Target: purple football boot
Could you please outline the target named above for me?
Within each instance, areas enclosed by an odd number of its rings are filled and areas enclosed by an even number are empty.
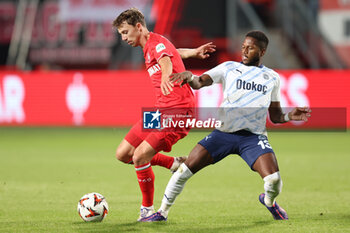
[[[166,219],[159,211],[147,217],[143,218],[138,221],[142,222],[154,222],[167,221],[167,217]]]
[[[266,206],[265,201],[264,203],[265,193],[263,193],[259,195],[259,201],[270,211],[273,216],[274,219],[277,220],[287,220],[288,218],[288,216],[285,210],[282,208],[275,202],[272,207],[270,207]]]

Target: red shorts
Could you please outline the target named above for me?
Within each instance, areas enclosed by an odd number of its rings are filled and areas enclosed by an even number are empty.
[[[156,130],[152,131],[147,131],[143,130],[143,123],[141,119],[134,125],[125,137],[125,138],[130,144],[136,148],[140,145],[142,141],[147,141],[158,153],[159,151],[170,152],[173,145],[179,140],[185,137],[188,133],[190,129],[185,128],[181,131],[160,131]]]
[[[147,130],[143,129],[143,123],[142,119],[136,123],[125,137],[125,138],[130,144],[136,148],[140,145],[142,141],[147,141],[157,152],[160,151],[170,152],[174,144],[179,140],[185,137],[190,131],[190,127],[179,127],[181,126],[159,129]],[[175,108],[173,109],[161,109],[162,115],[166,118],[170,118],[175,121],[179,121],[181,120],[185,121],[188,117],[193,115],[193,108]]]

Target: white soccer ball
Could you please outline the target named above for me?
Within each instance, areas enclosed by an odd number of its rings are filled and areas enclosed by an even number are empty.
[[[98,193],[94,192],[93,193],[89,193],[85,195],[80,199],[78,203],[77,210],[80,216],[83,220],[88,222],[92,221],[97,222],[101,221],[107,216],[108,212],[108,204],[104,196]]]

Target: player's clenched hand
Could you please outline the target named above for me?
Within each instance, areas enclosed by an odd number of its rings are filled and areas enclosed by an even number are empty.
[[[190,81],[191,77],[192,77],[192,73],[189,71],[184,71],[186,72],[179,73],[175,73],[170,75],[170,81],[175,84],[180,84],[180,86],[182,86]]]
[[[169,81],[162,80],[160,87],[163,95],[166,95],[171,94],[169,93],[174,90],[173,89],[172,87],[175,85]]]
[[[308,107],[295,107],[289,114],[290,121],[291,120],[300,121],[308,121],[308,119],[311,115],[311,109]]]
[[[207,53],[212,53],[216,51],[216,45],[215,45],[211,42],[209,42],[195,49],[195,58],[202,59],[208,58],[211,55]]]

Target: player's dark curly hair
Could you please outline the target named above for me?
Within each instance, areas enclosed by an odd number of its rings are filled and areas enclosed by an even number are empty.
[[[246,34],[246,37],[251,37],[256,39],[257,41],[257,43],[261,50],[262,49],[267,49],[267,48],[269,41],[267,37],[263,32],[259,31],[251,31]]]
[[[146,24],[144,16],[141,12],[141,11],[136,8],[131,8],[129,9],[128,9],[123,12],[114,20],[112,25],[117,28],[125,21],[129,24],[135,26],[136,26],[137,23],[141,23],[141,25],[146,26]]]

